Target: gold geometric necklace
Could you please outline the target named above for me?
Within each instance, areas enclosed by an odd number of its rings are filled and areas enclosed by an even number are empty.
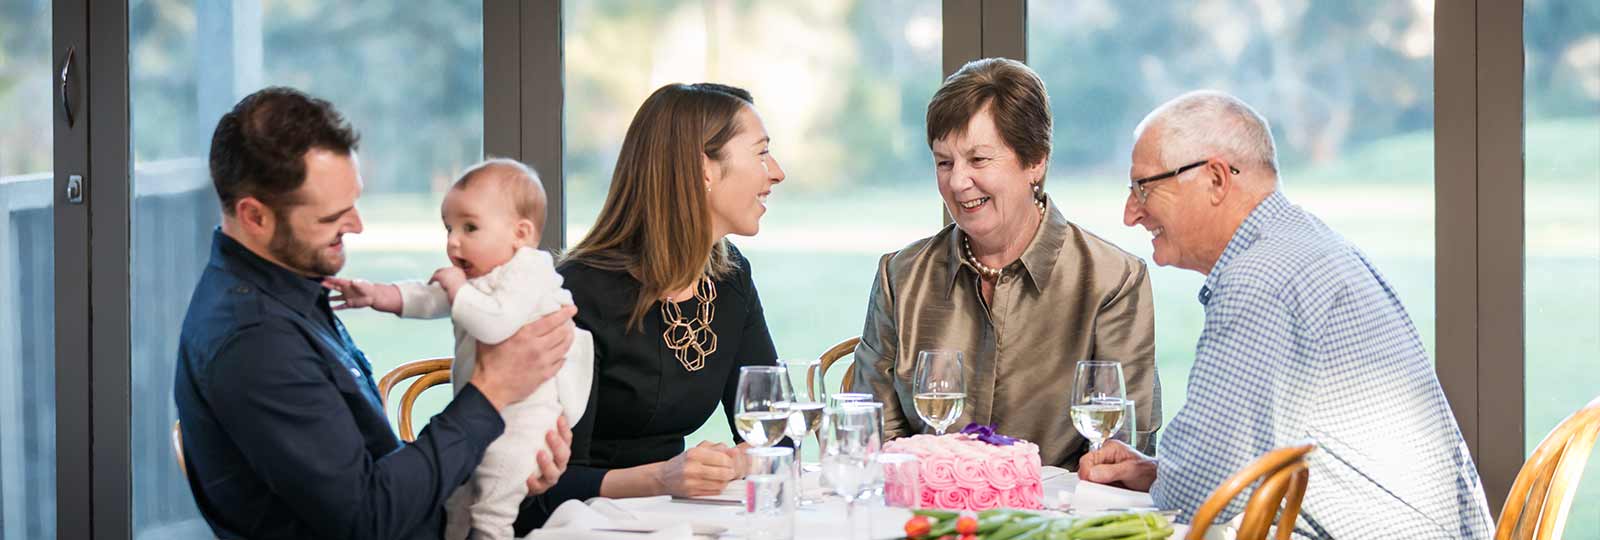
[[[699,303],[696,316],[685,321],[678,305],[669,298],[661,299],[661,314],[666,327],[663,338],[668,348],[674,351],[675,356],[682,366],[690,373],[704,368],[706,358],[717,350],[717,336],[710,326],[714,316],[714,302],[717,297],[717,292],[714,284],[708,276],[702,276],[694,288],[693,296]]]

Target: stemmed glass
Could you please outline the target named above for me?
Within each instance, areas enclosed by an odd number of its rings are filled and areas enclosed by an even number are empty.
[[[872,481],[877,451],[876,441],[880,440],[879,425],[875,411],[869,406],[848,403],[838,407],[826,409],[821,431],[823,472],[835,493],[845,500],[847,505],[847,520],[851,538],[860,538],[855,515],[858,502],[868,494],[863,488]]]
[[[926,350],[918,353],[914,377],[914,402],[917,413],[924,423],[933,427],[940,436],[962,415],[966,393],[962,352],[950,350]]]
[[[1070,412],[1073,423],[1080,434],[1090,441],[1092,450],[1098,450],[1107,439],[1119,429],[1123,421],[1126,393],[1124,378],[1120,362],[1084,360],[1077,363]]]
[[[734,424],[741,437],[754,447],[769,447],[779,442],[787,431],[790,423],[789,405],[792,401],[787,375],[783,368],[776,366],[747,366],[741,368],[737,388]]]
[[[819,429],[827,396],[818,359],[784,359],[779,363],[786,371],[791,392],[791,400],[784,405],[791,414],[786,433],[794,442],[796,463],[803,465],[803,440],[816,433]]]
[[[790,384],[792,401],[786,404],[791,416],[786,433],[794,443],[794,457],[795,469],[793,478],[799,503],[807,506],[821,501],[806,495],[802,476],[804,472],[821,470],[819,465],[806,466],[803,451],[807,438],[819,431],[827,397],[827,393],[819,360],[814,358],[780,360],[779,364],[786,370]]]

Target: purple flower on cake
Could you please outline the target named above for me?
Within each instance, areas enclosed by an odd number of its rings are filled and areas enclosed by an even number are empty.
[[[1008,446],[1014,444],[1018,439],[1003,435],[997,433],[994,425],[984,425],[973,422],[964,427],[961,431],[962,434],[969,435],[975,435],[975,439],[997,446]]]

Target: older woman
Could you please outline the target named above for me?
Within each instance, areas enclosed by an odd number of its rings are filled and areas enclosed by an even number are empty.
[[[1068,411],[1077,360],[1114,360],[1122,363],[1129,398],[1136,400],[1140,446],[1151,450],[1161,414],[1153,347],[1153,306],[1145,263],[1066,220],[1042,190],[1051,148],[1052,119],[1043,82],[1031,69],[1016,61],[995,58],[971,62],[945,80],[927,108],[927,138],[936,161],[938,189],[954,222],[936,234],[881,257],[856,361],[853,389],[872,391],[883,402],[886,436],[894,437],[930,431],[914,410],[912,385],[918,351],[950,348],[965,353],[966,404],[954,427],[971,422],[994,424],[999,432],[1038,443],[1044,464],[1073,467],[1089,446],[1072,425]]]
[[[577,325],[593,333],[595,344],[595,377],[586,414],[573,429],[572,466],[549,493],[538,500],[549,511],[565,499],[637,497],[666,494],[689,496],[719,493],[742,472],[740,451],[728,444],[707,442],[685,449],[685,438],[706,422],[721,403],[737,443],[732,414],[740,366],[776,364],[776,354],[748,261],[724,238],[731,234],[752,236],[758,233],[767,196],[786,176],[769,149],[770,139],[748,91],[723,84],[667,84],[648,97],[638,110],[624,138],[608,194],[596,223],[558,268],[578,307]]]

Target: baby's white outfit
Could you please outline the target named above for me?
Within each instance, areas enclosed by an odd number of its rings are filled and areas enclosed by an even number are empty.
[[[490,445],[470,482],[452,494],[447,502],[446,539],[466,539],[469,526],[475,539],[511,539],[519,505],[527,495],[526,481],[537,469],[537,453],[548,450],[545,435],[556,426],[557,417],[564,414],[570,425],[575,425],[585,411],[593,375],[593,337],[589,332],[578,329],[560,372],[524,400],[507,406],[501,412],[505,425],[504,433]],[[552,257],[548,253],[523,246],[504,264],[460,287],[452,306],[444,289],[436,284],[412,281],[397,284],[403,298],[402,318],[452,318],[456,343],[450,378],[457,393],[470,381],[475,367],[477,343],[496,344],[506,340],[526,324],[573,303],[570,292],[561,287],[563,279],[555,270]]]

